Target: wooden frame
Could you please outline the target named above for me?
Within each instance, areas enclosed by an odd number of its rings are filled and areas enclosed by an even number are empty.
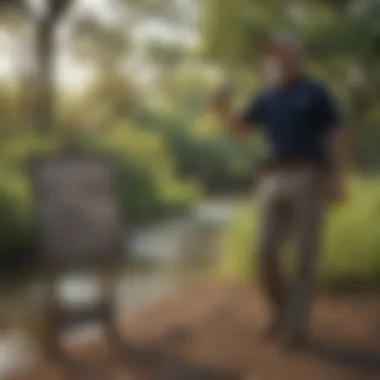
[[[115,325],[114,310],[114,288],[112,272],[120,261],[123,250],[123,225],[118,193],[118,168],[116,163],[111,157],[85,154],[62,154],[56,155],[36,157],[31,161],[30,174],[34,194],[40,241],[41,262],[48,274],[45,298],[46,334],[44,344],[45,353],[51,357],[63,357],[59,344],[59,336],[62,330],[71,325],[86,322],[94,319],[100,321],[104,326],[108,335],[115,343],[120,341]],[[57,280],[64,274],[77,266],[90,267],[101,274],[103,289],[102,295],[99,303],[88,308],[70,310],[60,304],[57,292]]]

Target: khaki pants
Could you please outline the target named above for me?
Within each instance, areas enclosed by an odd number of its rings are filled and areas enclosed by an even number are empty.
[[[297,168],[273,170],[263,175],[259,189],[260,222],[259,247],[259,259],[263,285],[274,307],[279,323],[291,334],[297,334],[308,327],[311,304],[316,273],[316,259],[320,237],[321,219],[323,212],[323,204],[320,192],[320,183],[321,177],[318,170],[308,167],[299,167]],[[290,236],[295,244],[296,254],[296,267],[293,272],[294,276],[290,284],[285,287],[279,268],[279,254],[283,245]]]

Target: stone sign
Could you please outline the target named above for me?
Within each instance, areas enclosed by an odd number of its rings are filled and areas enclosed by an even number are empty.
[[[113,259],[116,253],[120,253],[122,234],[122,223],[118,201],[115,168],[111,160],[100,157],[74,156],[53,156],[34,160],[32,174],[36,197],[36,207],[40,231],[41,249],[46,260],[57,264],[72,265],[80,263],[87,264]]]
[[[118,199],[116,166],[111,159],[98,156],[75,155],[45,156],[32,161],[31,174],[35,195],[35,202],[38,221],[42,257],[42,262],[47,268],[48,279],[45,298],[46,308],[46,315],[44,347],[46,354],[56,357],[62,357],[59,334],[71,325],[85,324],[94,320],[100,321],[104,326],[108,336],[115,344],[120,345],[120,338],[116,328],[114,314],[115,310],[113,268],[117,266],[122,253],[123,229],[122,219]],[[63,304],[59,298],[59,279],[72,269],[94,269],[99,272],[103,290],[98,303],[90,306],[82,304],[73,308]]]

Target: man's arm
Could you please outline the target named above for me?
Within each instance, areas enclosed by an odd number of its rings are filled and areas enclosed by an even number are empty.
[[[330,170],[325,183],[325,200],[330,203],[343,202],[347,197],[347,186],[350,158],[348,140],[346,129],[341,126],[336,126],[331,132],[329,141]]]
[[[236,137],[240,137],[245,136],[253,125],[259,124],[262,118],[261,102],[257,99],[249,103],[241,114],[237,113],[233,110],[231,92],[221,91],[223,92],[218,93],[212,101],[212,109],[218,116],[224,129]]]
[[[328,137],[329,170],[329,177],[327,183],[327,196],[330,201],[341,201],[345,196],[345,191],[347,179],[349,171],[350,161],[350,155],[348,134],[347,130],[343,125],[338,108],[331,94],[327,90],[323,90],[320,100],[319,114],[322,119],[324,127],[327,129]]]
[[[349,143],[347,130],[343,126],[339,126],[334,128],[330,136],[329,146],[331,161],[331,168],[333,174],[343,179],[348,174],[350,163]]]

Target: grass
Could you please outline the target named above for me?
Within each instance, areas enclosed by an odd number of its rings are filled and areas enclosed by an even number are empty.
[[[320,263],[319,277],[321,285],[328,288],[332,288],[351,285],[355,287],[367,285],[380,284],[380,179],[376,178],[370,179],[356,179],[351,180],[349,188],[349,199],[345,204],[333,206],[327,214]],[[255,207],[253,203],[245,206],[238,218],[231,223],[221,237],[221,259],[217,266],[217,275],[222,277],[243,278],[255,278],[257,271],[254,248],[256,231],[258,222],[254,211]],[[289,263],[288,254],[285,260]]]

